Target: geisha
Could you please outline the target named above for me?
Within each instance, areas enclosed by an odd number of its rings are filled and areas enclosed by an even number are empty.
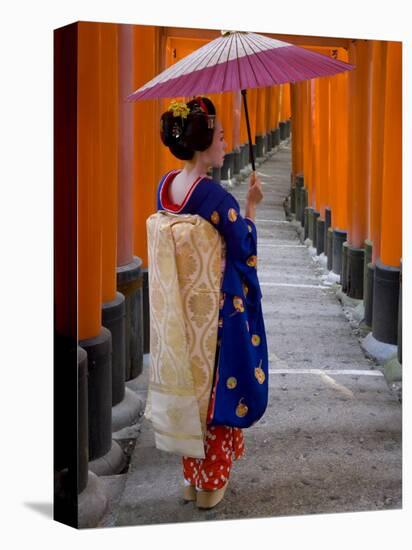
[[[241,214],[239,204],[232,194],[207,175],[209,168],[223,166],[226,145],[223,129],[212,102],[207,97],[197,97],[187,103],[173,102],[161,118],[161,139],[175,157],[185,161],[183,169],[170,171],[161,178],[157,194],[157,210],[175,215],[199,215],[215,229],[224,243],[224,253],[220,266],[220,290],[216,328],[217,333],[214,371],[208,399],[207,422],[203,440],[204,458],[182,455],[183,473],[183,499],[196,502],[198,508],[211,508],[221,501],[227,488],[233,459],[237,459],[244,455],[244,441],[242,429],[250,426],[261,418],[267,406],[268,386],[268,356],[265,329],[261,305],[262,296],[257,273],[257,232],[255,222],[256,207],[263,197],[260,179],[253,172],[249,179],[244,218]]]

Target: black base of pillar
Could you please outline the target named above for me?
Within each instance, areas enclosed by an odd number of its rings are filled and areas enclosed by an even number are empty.
[[[372,327],[373,311],[373,302],[374,284],[375,264],[370,262],[367,266],[366,271],[366,277],[364,289],[364,317],[365,323],[368,327]]]
[[[304,210],[304,240],[305,240],[309,238],[309,231],[310,219],[312,218],[313,208],[307,206]]]
[[[286,122],[286,138],[289,138],[291,133],[291,121],[289,118]]]
[[[256,135],[256,157],[263,157],[264,153],[264,136],[262,135]]]
[[[280,136],[280,140],[283,141],[285,140],[287,136],[286,133],[287,129],[286,128],[286,123],[287,122],[283,121],[279,123]]]
[[[343,293],[347,293],[348,287],[348,272],[347,268],[348,264],[348,249],[349,245],[347,241],[345,241],[342,245],[342,260],[341,267],[340,280]]]
[[[327,268],[330,272],[332,270],[333,250],[333,228],[329,227],[327,231],[327,249],[326,247],[327,253]]]
[[[304,216],[305,209],[308,205],[308,190],[304,187],[302,187],[300,193],[301,191],[301,208],[300,215],[302,226],[305,222],[305,214]]]
[[[239,146],[239,173],[245,166],[245,162],[244,145],[240,145],[242,146]]]
[[[402,363],[402,262],[401,262],[399,283],[399,294],[398,317],[398,360],[401,365]]]
[[[125,297],[120,292],[116,292],[116,297],[113,301],[102,304],[102,325],[110,331],[112,336],[112,406],[122,401],[125,393],[125,375],[126,353],[126,318]]]
[[[274,131],[274,129],[270,131],[271,137],[271,143],[272,149],[274,149],[276,145],[275,129]]]
[[[77,446],[78,446],[77,491],[78,495],[86,488],[88,479],[88,463],[89,459],[88,448],[88,386],[87,377],[88,373],[87,354],[85,350],[78,346],[78,393],[77,397],[78,419],[78,427]]]
[[[222,181],[221,180],[221,167],[214,167],[213,166],[211,175],[214,180],[218,182]]]
[[[327,243],[328,237],[328,230],[332,225],[332,213],[330,208],[326,207],[325,210],[325,221],[324,242],[324,249],[326,256],[328,252],[328,241]]]
[[[319,217],[316,221],[316,245],[317,255],[323,254],[325,250],[324,246],[325,238],[325,220]]]
[[[301,188],[304,187],[304,175],[302,174],[297,174],[295,179],[296,185],[296,186]]]
[[[117,290],[125,296],[126,320],[126,360],[125,365],[126,381],[136,378],[142,371],[143,365],[143,293],[142,260],[138,257],[134,257],[132,262],[123,266],[117,267]]]
[[[333,244],[332,248],[333,252],[332,266],[332,270],[335,274],[339,275],[341,274],[342,260],[342,245],[346,240],[347,236],[347,232],[337,229],[333,229]]]
[[[372,241],[371,241],[367,239],[364,242],[364,293],[365,295],[365,291],[367,283],[368,270],[368,266],[372,261],[372,254],[373,246]],[[365,300],[365,296],[364,295],[364,300]]]
[[[296,214],[296,188],[297,187],[293,186],[291,188],[290,201],[291,214]]]
[[[301,190],[304,184],[304,182],[303,175],[298,175],[296,176],[295,181],[295,210],[296,218],[299,222],[303,223],[303,218],[302,197]]]
[[[79,345],[87,352],[88,376],[88,421],[89,461],[94,460],[106,454],[111,449],[112,443],[112,383],[111,362],[112,344],[110,331],[103,326],[98,336],[94,338],[79,341]]]
[[[235,175],[239,174],[241,167],[241,152],[240,148],[238,149],[233,151],[233,159],[234,157],[233,164],[234,168],[233,169],[234,175]]]
[[[320,212],[313,209],[311,209],[308,213],[309,236],[309,238],[312,242],[312,246],[316,248],[317,243],[316,242],[316,226],[317,220],[320,216]]]
[[[350,246],[348,247],[347,270],[347,295],[351,298],[362,300],[364,293],[364,248],[355,248]]]
[[[223,166],[220,169],[221,172],[220,175],[221,180],[224,181],[228,180],[232,178],[234,173],[234,156],[233,152],[232,152],[225,154]]]
[[[275,146],[279,146],[280,142],[280,129],[279,127],[274,130],[274,144]]]
[[[271,131],[270,131],[266,133],[265,138],[266,148],[266,152],[270,152],[272,149],[273,148],[272,135]]]
[[[294,198],[295,202],[295,208],[296,220],[300,222],[302,222],[301,215],[302,210],[301,205],[301,188],[297,186],[295,188],[295,194]]]
[[[400,288],[400,269],[385,265],[379,260],[377,260],[375,266],[374,290],[373,301],[373,308],[372,331],[374,338],[381,342],[390,344],[397,345],[398,335],[399,292]]]
[[[256,151],[256,144],[254,144],[252,145],[253,149],[253,157],[256,161],[257,156]],[[249,155],[249,151],[248,153],[248,163],[251,163],[251,159]]]

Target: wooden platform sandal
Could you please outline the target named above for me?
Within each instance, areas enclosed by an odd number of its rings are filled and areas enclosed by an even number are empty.
[[[198,508],[204,509],[208,509],[212,508],[222,501],[223,498],[228,485],[228,480],[224,486],[219,489],[215,490],[201,490],[196,492],[196,504]]]

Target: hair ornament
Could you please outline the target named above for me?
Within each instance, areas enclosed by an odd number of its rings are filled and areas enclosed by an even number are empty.
[[[185,102],[173,101],[169,106],[168,111],[170,111],[173,113],[173,117],[179,117],[179,115],[182,119],[187,117],[190,112],[190,109]]]

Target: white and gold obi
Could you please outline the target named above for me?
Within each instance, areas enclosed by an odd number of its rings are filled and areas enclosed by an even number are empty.
[[[156,448],[184,456],[204,458],[204,441],[208,405],[212,386],[217,339],[220,291],[225,254],[225,243],[219,232],[207,221],[199,215],[173,213],[160,210],[147,219],[149,299],[150,311],[150,366],[148,395],[145,415],[153,424]]]

